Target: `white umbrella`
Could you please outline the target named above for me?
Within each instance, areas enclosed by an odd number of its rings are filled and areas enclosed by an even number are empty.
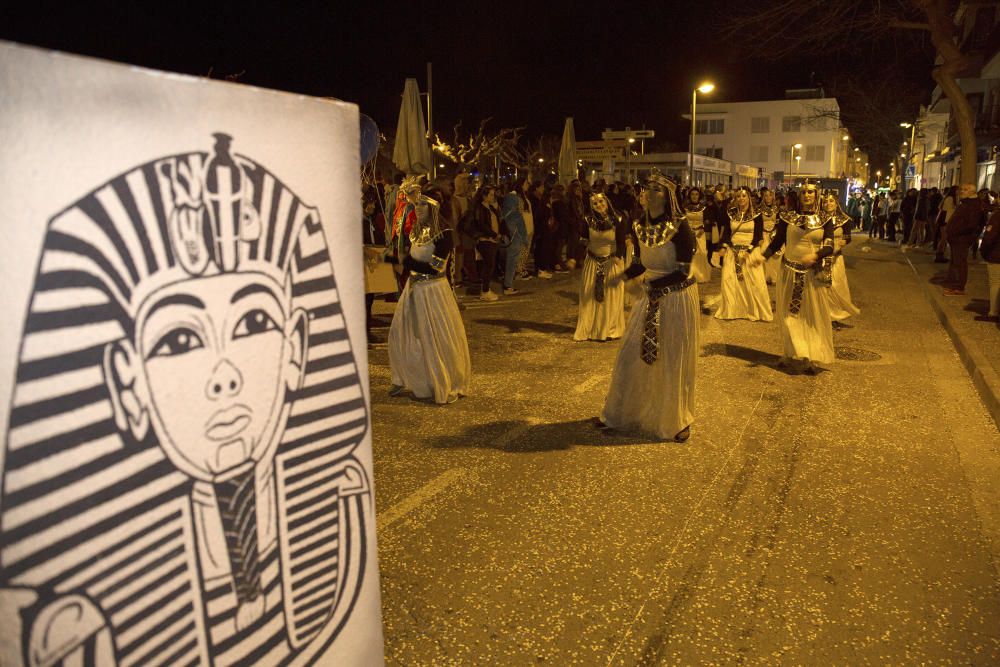
[[[408,175],[430,174],[432,165],[432,156],[426,135],[427,131],[418,87],[416,79],[409,78],[405,81],[393,152],[393,162],[402,171]]]
[[[558,173],[560,182],[566,184],[578,177],[576,150],[576,142],[573,121],[573,117],[567,117],[562,138],[558,162]]]

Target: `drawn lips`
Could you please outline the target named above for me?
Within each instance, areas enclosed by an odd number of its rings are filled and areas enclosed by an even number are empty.
[[[231,440],[241,433],[250,424],[250,416],[244,406],[236,406],[215,413],[209,422],[206,432],[207,438],[218,441]]]

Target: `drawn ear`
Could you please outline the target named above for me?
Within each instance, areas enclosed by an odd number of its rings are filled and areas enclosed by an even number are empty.
[[[112,405],[116,427],[123,432],[130,432],[136,441],[144,440],[149,430],[149,415],[142,403],[136,388],[138,372],[138,358],[130,341],[124,340],[105,346],[103,370]]]
[[[308,313],[302,308],[294,310],[286,326],[286,339],[288,343],[289,356],[285,369],[285,383],[288,391],[297,391],[301,386],[304,380],[308,346]]]

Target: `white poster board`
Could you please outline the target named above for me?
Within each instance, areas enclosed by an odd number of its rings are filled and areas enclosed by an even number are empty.
[[[383,656],[375,534],[359,221],[358,112],[354,105],[135,68],[0,42],[0,276],[5,312],[0,341],[0,664],[184,665],[380,664]]]

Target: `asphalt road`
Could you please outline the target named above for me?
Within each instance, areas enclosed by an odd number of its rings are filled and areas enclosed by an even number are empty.
[[[788,374],[774,366],[781,346],[775,324],[701,318],[703,353],[698,365],[696,422],[687,444],[651,442],[639,436],[601,434],[589,424],[603,403],[618,343],[574,343],[578,274],[520,283],[525,292],[491,304],[462,299],[473,362],[473,395],[444,408],[389,395],[388,353],[384,347],[370,351],[376,497],[386,660],[389,665],[920,664],[999,664],[1000,648],[1000,437],[900,252],[880,244],[863,254],[858,243],[848,249],[848,274],[860,315],[834,336],[840,359],[818,377]],[[702,292],[718,293],[718,271]],[[376,303],[376,313],[391,313],[391,304]]]

